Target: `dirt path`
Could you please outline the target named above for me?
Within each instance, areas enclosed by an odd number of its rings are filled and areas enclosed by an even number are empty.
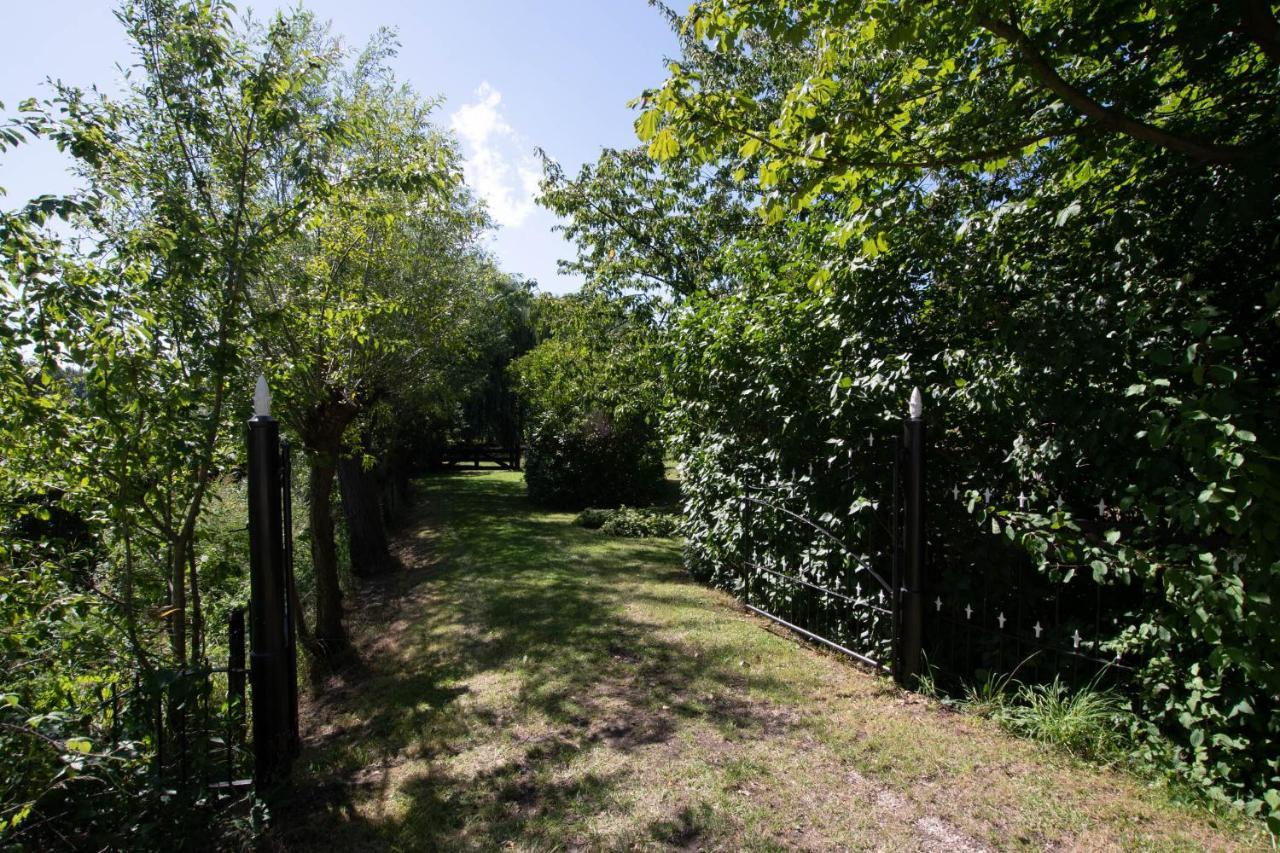
[[[1090,769],[998,732],[993,726],[898,691],[881,678],[773,632],[720,593],[699,587],[683,576],[675,541],[613,539],[572,526],[572,516],[537,512],[525,503],[518,474],[470,472],[427,481],[423,515],[400,544],[408,570],[362,595],[353,614],[362,665],[329,683],[304,711],[308,733],[295,796],[277,820],[280,848],[328,850],[740,850],[1233,849],[1265,843],[1199,811],[1173,806],[1164,795],[1119,774]]]

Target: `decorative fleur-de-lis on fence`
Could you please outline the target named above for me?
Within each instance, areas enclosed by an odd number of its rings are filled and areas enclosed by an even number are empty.
[[[939,595],[935,600],[935,611],[940,612],[942,605],[942,601]]]
[[[1000,629],[1003,630],[1007,621],[1007,619],[1002,611],[998,616],[997,621]]]
[[[874,446],[874,433],[869,432],[867,436],[867,443],[868,447]]]
[[[1080,645],[1082,638],[1077,628],[1072,635],[1073,643],[1073,648],[1078,649]]]
[[[1105,516],[1107,505],[1104,500],[1100,498],[1096,507],[1097,508],[1099,517]]]
[[[1060,494],[1055,501],[1056,506],[1060,511],[1065,504],[1065,502]]]
[[[1026,504],[1028,500],[1027,496],[1023,493],[1021,491],[1017,497],[1020,509],[1025,509]]]
[[[1036,639],[1039,639],[1044,629],[1039,622],[1038,620],[1033,627]]]
[[[966,605],[965,610],[966,615],[966,619],[971,619],[972,613],[973,611],[971,605]]]
[[[993,494],[992,490],[989,487],[983,491],[985,502],[990,503]]]
[[[953,499],[958,500],[960,493],[958,486],[953,486],[952,495],[953,493]]]

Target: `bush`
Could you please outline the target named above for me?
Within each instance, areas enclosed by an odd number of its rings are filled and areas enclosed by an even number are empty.
[[[561,508],[610,507],[651,502],[658,495],[663,479],[662,447],[655,430],[639,419],[618,419],[602,413],[568,423],[554,417],[545,419],[529,432],[525,466],[525,478],[530,500],[542,505]]]
[[[611,511],[606,509],[594,508],[588,508],[579,513],[575,520],[576,524],[587,529],[596,530],[601,528],[610,517]]]
[[[559,508],[614,507],[624,504],[646,504],[658,496],[663,478],[663,446],[656,426],[663,393],[652,348],[653,318],[620,305],[589,296],[579,295],[567,297],[544,297],[534,303],[539,344],[512,363],[510,371],[526,409],[526,481],[529,497],[536,503]]]
[[[668,537],[677,535],[680,531],[681,525],[679,516],[653,510],[630,508],[625,506],[609,513],[599,529],[606,535],[622,537]]]

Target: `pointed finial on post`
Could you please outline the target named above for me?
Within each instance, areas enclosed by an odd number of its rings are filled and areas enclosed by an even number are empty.
[[[922,417],[923,407],[922,395],[920,389],[917,387],[914,388],[909,401],[909,417],[913,419],[918,419]]]
[[[254,417],[269,417],[270,413],[271,397],[265,376],[260,374],[257,379],[254,394]]]

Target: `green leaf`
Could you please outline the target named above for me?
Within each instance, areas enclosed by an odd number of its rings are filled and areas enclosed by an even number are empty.
[[[648,155],[652,158],[661,162],[671,159],[679,152],[680,146],[674,134],[670,128],[662,128],[653,139],[648,148]]]
[[[92,744],[89,739],[82,737],[75,737],[65,740],[65,746],[68,751],[86,754],[91,752]]]
[[[1081,207],[1078,201],[1074,201],[1058,213],[1055,219],[1055,223],[1058,227],[1062,227],[1070,219],[1081,212]]]
[[[642,113],[637,120],[635,125],[638,138],[642,141],[648,141],[652,139],[657,131],[662,114],[661,108],[653,108]]]

